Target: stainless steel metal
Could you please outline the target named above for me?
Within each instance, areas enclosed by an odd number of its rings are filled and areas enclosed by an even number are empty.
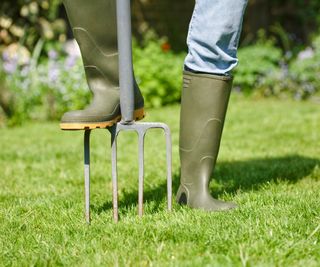
[[[112,178],[114,191],[113,194],[114,217],[116,222],[118,219],[118,198],[117,191],[115,191],[117,187],[117,138],[118,134],[122,131],[133,131],[137,132],[139,140],[138,139],[139,149],[139,184],[138,209],[138,213],[140,217],[143,215],[143,199],[144,177],[144,139],[146,132],[150,129],[158,128],[164,130],[166,138],[166,146],[167,168],[167,206],[169,211],[173,210],[172,209],[172,152],[171,133],[169,128],[166,124],[162,123],[153,122],[141,123],[137,123],[133,123],[128,125],[122,123],[118,123],[109,130],[111,134],[112,138]]]
[[[144,138],[148,129],[155,128],[159,128],[163,129],[166,135],[167,149],[167,180],[168,202],[168,210],[172,210],[172,166],[171,135],[169,127],[165,124],[161,123],[135,123],[133,114],[134,110],[133,69],[132,57],[131,16],[130,0],[117,0],[117,30],[118,40],[119,62],[120,101],[122,118],[122,121],[114,126],[112,130],[110,130],[112,137],[112,172],[113,188],[114,217],[116,221],[118,218],[118,208],[117,187],[117,137],[120,131],[135,131],[138,133],[139,141],[139,183],[138,212],[139,216],[143,216],[143,199],[144,177]]]
[[[139,153],[139,179],[138,214],[141,218],[143,215],[143,202],[144,180],[144,141],[147,130],[156,128],[163,129],[166,137],[166,149],[167,171],[167,205],[168,211],[172,211],[172,148],[171,133],[169,128],[166,124],[154,122],[138,123],[133,122],[132,124],[126,125],[128,124],[119,123],[109,128],[108,129],[111,135],[112,173],[113,197],[113,218],[116,223],[119,221],[118,202],[118,182],[117,159],[117,140],[118,134],[122,131],[133,131],[137,132],[139,140],[138,139]],[[84,166],[85,188],[85,216],[87,224],[90,224],[91,219],[90,216],[90,138],[91,130],[85,130],[84,137]]]
[[[117,223],[119,219],[118,210],[118,193],[117,166],[117,148],[116,135],[117,137],[116,130],[116,126],[113,126],[109,128],[108,129],[111,135],[111,150],[112,158],[111,156],[112,162],[112,175],[113,201],[113,217],[115,222]]]
[[[85,187],[85,216],[87,224],[90,224],[90,138],[91,130],[85,130],[84,137],[84,167]]]
[[[138,203],[138,214],[141,218],[143,215],[143,201],[144,181],[144,146],[145,132],[139,131],[138,130],[138,135],[139,141],[138,139],[139,153],[139,187],[138,192],[139,190]],[[131,127],[133,126],[132,124]]]
[[[122,122],[126,124],[131,123],[134,119],[133,113],[134,113],[134,88],[132,55],[132,43],[131,20],[131,15],[130,0],[117,0],[117,29],[118,41],[119,63],[119,72],[120,94],[120,100],[122,118]]]

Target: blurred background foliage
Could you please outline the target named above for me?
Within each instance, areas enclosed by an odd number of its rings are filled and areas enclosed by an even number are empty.
[[[0,42],[1,50],[13,43],[18,43],[24,46],[31,52],[40,38],[49,41],[57,41],[64,42],[66,39],[66,24],[64,19],[58,16],[61,4],[61,0],[40,0],[36,1],[26,0],[2,0],[0,9],[1,13],[0,22]]]
[[[66,18],[65,12],[60,0],[2,0],[0,6],[0,125],[16,125],[28,120],[57,120],[66,110],[82,108],[90,101],[90,93],[86,84],[81,61]],[[239,65],[234,72],[234,90],[243,94],[264,97],[293,98],[297,100],[318,99],[320,92],[320,35],[319,31],[320,21],[320,0],[250,0],[244,22],[240,49],[238,53]],[[133,52],[136,76],[145,96],[147,107],[157,107],[179,102],[183,60],[186,54],[185,40],[189,21],[193,10],[194,0],[133,0],[133,26],[134,33]]]

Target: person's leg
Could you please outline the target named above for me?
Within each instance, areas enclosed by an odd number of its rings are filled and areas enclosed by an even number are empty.
[[[219,151],[220,143],[232,82],[230,72],[237,64],[236,54],[242,23],[243,16],[247,0],[197,0],[190,26],[187,43],[190,50],[185,61],[185,66],[181,106],[180,131],[180,142],[179,146],[181,166],[181,174],[180,185],[177,195],[177,201],[181,204],[186,204],[191,207],[212,211],[226,210],[236,207],[233,203],[216,200],[210,195],[209,186],[210,177],[214,168]]]
[[[93,94],[93,99],[90,105],[84,110],[73,111],[65,113],[61,120],[60,127],[65,130],[70,130],[104,128],[108,127],[120,120],[121,115],[120,110],[119,83],[118,55],[117,40],[116,11],[116,0],[76,0],[63,0],[74,36],[78,43],[80,48],[88,84]],[[136,82],[135,84],[135,119],[142,119],[144,115],[144,101]]]
[[[190,23],[187,43],[189,51],[185,61],[186,70],[190,70],[196,72],[209,73],[221,75],[227,75],[236,66],[238,61],[236,56],[239,39],[242,27],[242,23],[243,17],[248,0],[197,0],[195,6],[192,18]]]

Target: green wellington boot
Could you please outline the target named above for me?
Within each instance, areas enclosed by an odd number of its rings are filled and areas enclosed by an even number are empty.
[[[181,204],[185,204],[192,208],[202,209],[208,211],[219,211],[231,209],[236,207],[235,203],[219,201],[215,199],[210,195],[209,188],[210,177],[214,168],[219,150],[220,142],[228,103],[232,84],[232,78],[230,77],[207,74],[197,74],[189,72],[184,72],[184,78],[181,107],[180,134],[180,149],[181,175],[180,186],[177,195],[177,202]]]
[[[80,48],[84,65],[87,80],[89,87],[93,94],[93,99],[90,105],[83,110],[73,111],[65,113],[62,117],[60,127],[64,130],[74,130],[104,128],[109,127],[121,119],[119,88],[118,53],[117,46],[116,7],[116,0],[76,0],[63,0],[69,20],[73,30],[74,36],[78,43]],[[135,110],[134,117],[138,120],[144,118],[144,100],[135,81]]]

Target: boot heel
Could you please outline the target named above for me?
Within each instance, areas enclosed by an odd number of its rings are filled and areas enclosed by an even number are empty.
[[[134,111],[134,117],[136,121],[138,121],[144,119],[146,115],[144,109],[145,108],[141,108]]]
[[[188,193],[186,189],[185,189],[183,185],[180,185],[180,186],[177,193],[176,198],[176,202],[181,205],[187,205],[188,203]]]

